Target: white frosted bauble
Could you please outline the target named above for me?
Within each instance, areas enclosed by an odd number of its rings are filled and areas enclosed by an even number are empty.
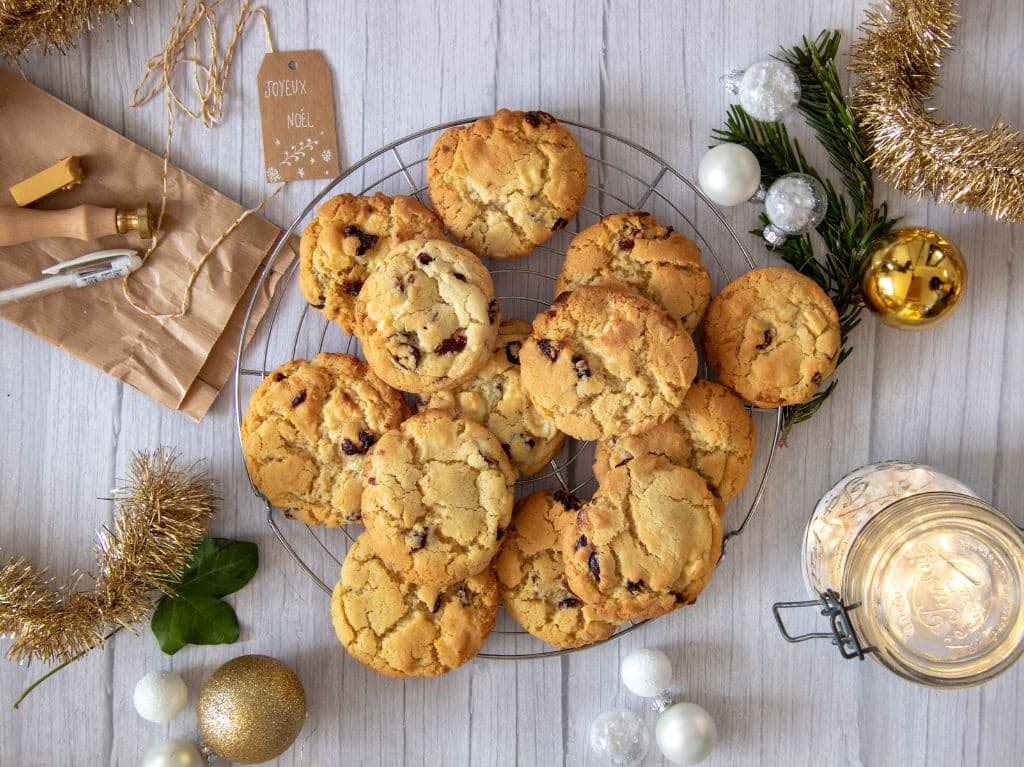
[[[185,682],[178,674],[164,671],[156,671],[147,674],[139,680],[134,690],[133,701],[136,710],[141,717],[151,722],[162,723],[172,720],[184,709],[188,699],[188,691]]]
[[[783,62],[770,59],[752,65],[744,71],[738,85],[738,92],[741,105],[754,119],[770,122],[778,121],[798,105],[801,93],[798,77],[791,66]]]
[[[177,739],[170,739],[156,744],[147,751],[142,762],[142,767],[205,767],[205,761],[194,744],[188,741]]]
[[[592,723],[589,734],[590,747],[605,767],[633,767],[643,760],[649,748],[649,733],[641,718],[631,710],[613,709],[601,713]]]
[[[724,206],[734,206],[747,201],[755,195],[760,183],[761,173],[759,163],[755,155],[747,148],[739,144],[725,143],[713,147],[707,151],[699,163],[698,172],[698,183],[704,195],[717,204]]]
[[[717,740],[717,730],[711,715],[702,707],[693,703],[677,703],[665,710],[658,718],[655,730],[655,736],[659,749],[668,760],[678,765],[693,765],[702,761],[712,752]]]
[[[621,678],[624,685],[634,694],[644,697],[655,697],[668,688],[672,681],[672,665],[667,655],[660,650],[653,648],[639,648],[629,653],[623,660],[621,666]]]

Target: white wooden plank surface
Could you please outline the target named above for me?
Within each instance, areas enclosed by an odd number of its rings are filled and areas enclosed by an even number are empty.
[[[273,541],[243,473],[227,396],[198,427],[7,324],[0,325],[0,416],[7,429],[0,446],[0,542],[63,576],[88,563],[93,531],[110,517],[107,493],[134,450],[167,443],[209,463],[225,498],[213,531],[261,542],[261,569],[253,584],[232,599],[244,628],[237,646],[187,649],[167,659],[144,627],[139,637],[120,636],[39,689],[17,713],[5,708],[0,721],[0,765],[137,765],[147,746],[163,737],[194,732],[194,699],[202,680],[221,662],[242,652],[266,652],[292,664],[304,680],[312,715],[298,743],[276,765],[593,765],[585,737],[591,718],[609,706],[642,707],[618,682],[617,663],[633,646],[660,645],[674,658],[678,693],[707,707],[718,721],[721,743],[707,765],[999,765],[1019,763],[1024,746],[1024,665],[979,690],[943,694],[904,684],[873,663],[842,662],[827,645],[786,646],[775,632],[769,604],[803,594],[797,554],[806,518],[817,497],[845,472],[868,461],[894,457],[925,461],[960,478],[1020,520],[1024,518],[1024,404],[1024,237],[1021,229],[888,194],[908,222],[936,227],[961,245],[973,270],[963,306],[947,324],[917,336],[891,330],[866,317],[836,395],[817,419],[793,433],[766,495],[763,512],[735,544],[700,603],[605,647],[559,659],[514,664],[479,661],[440,680],[387,681],[346,658],[333,637],[324,596]],[[843,28],[848,42],[866,7],[864,1],[770,0],[671,2],[358,2],[307,1],[270,4],[279,49],[322,48],[334,69],[344,163],[417,128],[506,105],[539,108],[603,126],[647,145],[691,175],[728,102],[716,77],[825,26]],[[146,59],[160,47],[174,14],[174,3],[148,3],[130,23],[106,25],[67,55],[31,59],[24,68],[30,79],[147,147],[160,151],[165,127],[160,103],[133,111],[126,104]],[[1024,12],[1016,0],[967,5],[958,49],[945,63],[938,101],[946,117],[987,125],[997,116],[1024,127],[1018,49],[1024,34]],[[265,193],[254,80],[264,45],[254,32],[239,50],[223,125],[211,131],[183,126],[175,140],[174,161],[230,196],[251,205]],[[143,672],[160,668],[183,672],[194,694],[188,713],[165,727],[142,722],[131,707],[131,689]],[[291,185],[269,205],[269,218],[286,224],[316,189],[309,183]],[[0,704],[13,699],[40,671],[0,664]],[[740,231],[750,226],[752,210],[728,213]],[[746,240],[759,260],[768,257],[750,237]]]

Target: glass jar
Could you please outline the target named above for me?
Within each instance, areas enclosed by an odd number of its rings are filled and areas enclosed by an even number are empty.
[[[791,641],[822,637],[831,638],[847,658],[871,656],[901,677],[933,687],[958,688],[984,683],[1010,667],[1024,651],[1024,533],[1003,514],[973,494],[965,485],[928,467],[897,461],[863,467],[844,478],[818,502],[805,533],[802,564],[805,582],[814,599],[809,602],[777,604],[774,611],[784,636]],[[780,609],[816,604],[831,621],[831,631],[793,637],[783,626]]]

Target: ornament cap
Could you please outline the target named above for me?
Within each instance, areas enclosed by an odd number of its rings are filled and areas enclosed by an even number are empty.
[[[780,247],[787,240],[787,234],[774,224],[768,224],[763,231],[763,237],[768,244],[774,248]]]

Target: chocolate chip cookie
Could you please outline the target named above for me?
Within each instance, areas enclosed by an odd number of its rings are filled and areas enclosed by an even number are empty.
[[[320,207],[315,217],[306,227],[301,238],[299,284],[305,299],[329,319],[336,321],[346,333],[353,334],[355,327],[355,300],[364,282],[381,258],[395,246],[411,239],[440,239],[444,237],[443,226],[433,213],[413,197],[401,196],[391,197],[378,193],[371,197],[343,194],[331,198]]]
[[[789,268],[764,268],[750,271],[730,283],[711,302],[704,323],[705,348],[710,362],[716,370],[720,381],[752,404],[767,408],[804,403],[811,399],[835,368],[841,348],[841,338],[838,314],[830,299],[813,280]]]
[[[490,359],[500,322],[500,306],[495,297],[491,275],[474,254],[443,240],[412,240],[393,249],[367,279],[359,293],[356,308],[357,323],[356,332],[370,367],[384,380],[396,388],[413,393],[427,393],[452,388],[470,379]]]
[[[570,589],[608,620],[623,621],[655,617],[695,601],[709,579],[720,557],[722,538],[717,501],[699,475],[689,469],[673,466],[663,457],[644,454],[606,474],[593,498],[577,512],[574,523],[564,526],[560,541]]]
[[[568,588],[560,545],[560,534],[563,526],[573,524],[580,502],[564,493],[554,496],[548,491],[532,493],[517,504],[510,527],[496,562],[499,592],[506,607],[515,620],[531,634],[557,647],[566,648],[580,647],[608,638],[614,633],[616,624],[601,618],[593,607],[586,604]]]
[[[728,501],[740,492],[747,481],[755,448],[755,426],[742,401],[727,388],[714,382],[698,380],[689,389],[681,407],[665,422],[642,434],[617,438],[598,443],[595,456],[594,471],[599,483],[608,471],[646,453],[665,456],[672,464],[689,468],[699,473],[714,494],[723,501]]]
[[[639,295],[601,286],[583,286],[557,297],[550,309],[534,318],[532,335],[524,343],[520,352],[523,386],[537,409],[567,435],[586,440],[603,439],[643,432],[664,421],[680,406],[698,367],[693,341],[679,319]]]
[[[570,243],[557,283],[557,292],[572,290],[577,286],[599,284],[637,292],[656,303],[680,319],[691,334],[698,326],[708,304],[712,287],[711,278],[701,259],[701,254],[695,243],[670,227],[663,226],[649,213],[632,211],[611,215],[578,233]]]
[[[292,360],[274,370],[257,387],[251,398],[241,425],[242,446],[249,474],[254,484],[276,508],[309,525],[323,524],[329,527],[361,521],[363,483],[361,473],[367,452],[382,434],[397,427],[409,414],[403,396],[380,380],[361,360],[348,355],[323,353],[311,360]]]
[[[530,323],[520,320],[501,322],[494,351],[488,364],[471,379],[455,389],[424,396],[420,401],[422,409],[437,409],[456,417],[468,418],[484,425],[500,440],[513,465],[522,477],[529,476],[543,469],[559,451],[564,441],[564,435],[548,420],[541,415],[526,396],[521,384],[519,350],[531,331]]]
[[[458,583],[443,588],[410,584],[394,574],[375,553],[368,534],[363,532],[349,550],[342,566],[340,579],[332,592],[331,617],[338,639],[352,657],[379,673],[392,677],[437,676],[459,667],[477,655],[495,623],[498,606],[498,594],[493,570],[489,569]]]
[[[454,237],[482,257],[511,258],[524,256],[546,241],[576,214],[587,190],[587,166],[585,156],[571,133],[548,113],[536,111],[523,112],[502,109],[491,116],[482,118],[471,125],[449,128],[436,140],[427,160],[428,194],[435,210]]]
[[[399,428],[383,435],[374,447],[364,467],[363,520],[379,555],[397,575],[410,582],[441,587],[456,583],[487,568],[499,548],[512,514],[515,473],[498,440],[482,425],[466,419],[455,419],[436,411],[423,412],[405,421]]]

